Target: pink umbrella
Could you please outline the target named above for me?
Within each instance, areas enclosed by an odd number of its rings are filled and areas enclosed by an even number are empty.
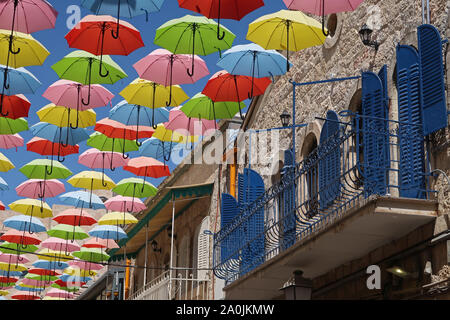
[[[139,212],[146,209],[146,205],[141,200],[137,198],[127,197],[119,195],[118,195],[111,198],[104,202],[105,207],[109,210],[114,211],[123,212],[128,211],[129,213],[134,212]]]
[[[17,148],[23,146],[24,144],[24,140],[19,134],[15,134],[13,135],[0,135],[0,148],[3,149]]]
[[[82,111],[94,108],[105,106],[110,103],[114,95],[108,90],[99,84],[83,85],[77,82],[65,80],[58,80],[50,86],[47,89],[42,95],[56,105],[63,106],[74,109],[77,109],[77,123],[75,127],[70,126],[74,129],[78,127],[78,111]],[[89,94],[90,89],[90,99],[88,104],[84,105],[82,102],[82,97]]]
[[[80,250],[80,246],[76,243],[76,241],[73,242],[69,241],[59,238],[53,237],[49,237],[48,239],[44,240],[41,244],[41,246],[48,249],[63,252],[61,251],[69,252],[78,251]]]
[[[113,172],[115,168],[126,165],[128,163],[128,159],[124,159],[121,153],[113,152],[102,152],[95,148],[91,148],[82,153],[79,157],[78,162],[88,167],[93,169],[97,169],[102,168],[102,184],[106,187],[104,180],[105,163],[109,163],[109,167]]]
[[[157,49],[133,65],[140,77],[140,78],[158,83],[166,86],[170,86],[170,97],[166,105],[170,107],[172,94],[172,84],[192,84],[210,73],[204,60],[197,56],[194,56],[194,64],[197,71],[195,77],[188,74],[187,70],[191,67],[192,59],[191,55],[183,54],[176,54],[164,49]]]
[[[185,115],[180,109],[180,107],[176,107],[171,110],[169,114],[169,121],[164,125],[166,129],[172,130],[184,135],[207,135],[212,133],[217,130],[217,124],[215,120],[210,120],[195,118],[190,118]]]
[[[68,264],[72,267],[78,267],[79,269],[86,270],[92,270],[96,271],[97,270],[101,270],[103,267],[103,265],[95,263],[79,260],[73,260],[68,262]]]
[[[26,278],[21,281],[22,284],[31,286],[40,287],[47,285],[52,281],[40,280]]]
[[[1,253],[0,254],[0,262],[9,263],[27,263],[31,261],[26,257],[22,255],[13,254]]]
[[[47,198],[54,197],[66,191],[63,183],[58,180],[54,179],[47,180],[39,179],[30,179],[17,186],[16,189],[17,195],[28,198],[34,198],[32,199],[43,198]]]
[[[115,241],[111,239],[91,238],[82,245],[82,247],[91,248],[108,248],[106,249],[115,248],[119,248],[119,247]]]
[[[72,299],[74,298],[74,294],[57,288],[52,288],[47,292],[46,296],[61,298]]]

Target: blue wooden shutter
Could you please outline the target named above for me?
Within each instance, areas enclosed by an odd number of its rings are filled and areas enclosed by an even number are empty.
[[[264,244],[265,240],[264,233],[264,208],[261,208],[247,217],[244,227],[243,235],[246,241],[246,245],[244,246],[242,254],[241,271],[243,273],[247,273],[261,263],[264,256]],[[244,167],[243,179],[246,181],[247,192],[244,193],[244,197],[247,202],[247,210],[243,213],[247,213],[255,206],[255,202],[265,191],[264,182],[261,176],[255,171]]]
[[[230,224],[237,216],[239,212],[238,204],[235,198],[231,195],[226,193],[222,193],[221,202],[221,230],[224,230],[231,225]],[[239,239],[238,232],[233,231],[226,236],[221,243],[221,264],[230,264],[227,262],[231,259],[238,259]]]
[[[447,126],[447,112],[445,92],[443,56],[442,51],[442,43],[440,35],[437,29],[431,25],[425,24],[418,27],[418,44],[420,67],[421,91],[421,98],[423,113],[423,134],[427,135]]]
[[[336,112],[331,110],[327,112],[327,119],[323,126],[320,137],[319,154],[320,158],[319,165],[319,184],[320,208],[324,209],[331,205],[335,199],[339,196],[341,184],[340,183],[341,168],[340,157],[340,146],[339,142],[340,132],[339,118]]]
[[[284,250],[288,248],[295,243],[296,220],[295,205],[295,185],[293,184],[287,187],[281,195],[280,202],[280,215],[281,217],[280,226],[282,229],[280,236],[280,241],[282,249]],[[294,163],[293,150],[286,150],[284,154],[284,178],[288,175],[293,174],[293,167]]]
[[[423,175],[424,171],[424,151],[422,127],[422,114],[420,94],[420,85],[419,56],[417,50],[411,46],[403,45],[399,45],[396,50],[397,52],[397,68],[398,112],[399,122],[398,140],[400,152],[399,175],[399,192],[401,197],[416,198],[422,198],[425,180]]]
[[[378,76],[380,79],[382,83],[383,89],[383,99],[384,105],[387,111],[389,108],[389,104],[388,85],[388,80],[387,69],[387,65],[384,65],[380,70],[378,74]]]
[[[376,73],[370,72],[363,72],[362,77],[362,110],[363,160],[362,168],[364,179],[364,188],[366,197],[374,194],[385,195],[388,182],[389,154],[389,145],[388,122],[384,119],[388,119],[388,113],[385,105],[384,90],[382,82]]]
[[[247,180],[244,179],[244,175],[240,173],[238,175],[238,202],[240,207],[244,207],[247,201],[246,199],[247,189]]]

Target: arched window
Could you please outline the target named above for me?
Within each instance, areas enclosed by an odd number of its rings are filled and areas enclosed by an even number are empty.
[[[304,194],[304,207],[302,207],[303,212],[306,218],[310,218],[314,216],[318,213],[319,204],[318,199],[318,162],[312,157],[317,148],[318,144],[317,139],[314,133],[309,133],[306,137],[304,141],[301,153],[303,159],[305,163],[306,174],[305,177],[305,181],[301,181],[304,185],[306,194]]]

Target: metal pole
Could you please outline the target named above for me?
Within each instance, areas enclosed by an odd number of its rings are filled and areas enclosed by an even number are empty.
[[[124,280],[123,285],[124,283],[123,288],[123,299],[121,300],[125,300],[126,293],[125,278],[125,269],[124,272]],[[125,243],[124,250],[124,261],[126,265],[126,245]],[[117,274],[118,276],[118,273]]]
[[[147,282],[147,263],[148,255],[147,251],[148,247],[148,222],[146,225],[146,233],[145,250],[145,261],[144,265],[145,269],[144,274],[144,290]]]
[[[296,136],[296,88],[296,84],[294,81],[293,86],[293,114],[292,118],[293,120],[292,126],[293,142],[293,168],[292,172],[293,178],[294,180],[296,175]],[[296,187],[295,180],[294,181],[293,204],[294,208],[294,217],[296,217],[296,207],[297,209],[296,200],[296,191],[297,193]]]
[[[430,21],[430,2],[431,1],[427,0],[427,22],[428,24],[432,23]]]
[[[426,23],[425,22],[425,0],[422,0],[422,24]]]
[[[171,237],[171,252],[170,259],[169,278],[169,298],[170,300],[172,289],[172,274],[173,262],[173,258],[174,238],[174,225],[175,209],[175,205],[176,205],[173,192],[172,194],[172,201],[173,205],[172,212],[172,223],[171,228],[172,232]]]

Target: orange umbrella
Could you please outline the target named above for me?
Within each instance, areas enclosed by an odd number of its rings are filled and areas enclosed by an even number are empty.
[[[149,157],[136,157],[138,158],[131,159],[126,166],[123,167],[123,169],[131,172],[138,176],[158,178],[170,175],[169,167],[161,162],[153,158]]]

